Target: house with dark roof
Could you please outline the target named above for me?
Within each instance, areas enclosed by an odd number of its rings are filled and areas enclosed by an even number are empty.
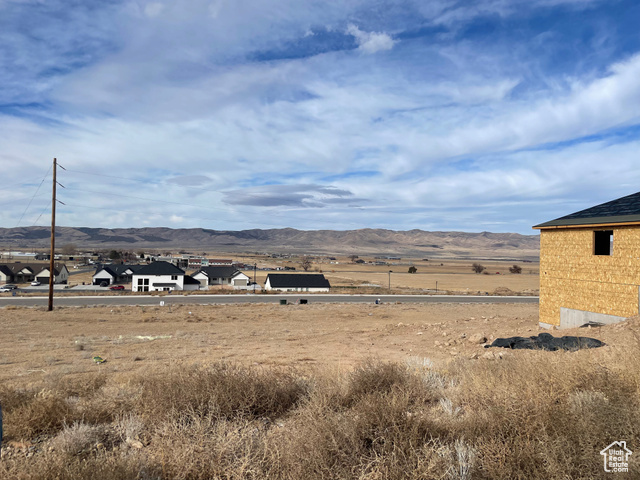
[[[162,261],[157,261],[144,266],[132,274],[132,291],[137,292],[160,291],[187,290],[200,290],[200,283],[192,277],[188,275],[181,269],[171,263]]]
[[[144,265],[111,264],[113,265],[105,265],[98,269],[92,278],[92,285],[100,285],[104,284],[109,285],[115,284],[130,283],[134,273],[144,267]]]
[[[640,313],[640,192],[639,192],[536,225],[532,228],[540,230],[540,308],[539,318],[541,326],[567,328],[583,325],[592,322],[603,324],[615,323]]]
[[[50,265],[47,263],[25,263],[18,262],[14,263],[0,265],[0,282],[9,283],[28,283],[36,280],[44,284],[49,282],[49,269]],[[61,263],[54,263],[54,283],[61,284],[66,284],[69,276],[69,272],[65,264]]]
[[[301,292],[329,292],[330,288],[330,284],[323,274],[273,274],[268,274],[265,284],[265,290],[275,290]]]
[[[239,289],[246,288],[249,286],[250,281],[249,277],[232,266],[210,266],[208,267],[203,267],[194,274],[192,276],[201,283],[204,288],[208,288],[211,286],[228,286]]]

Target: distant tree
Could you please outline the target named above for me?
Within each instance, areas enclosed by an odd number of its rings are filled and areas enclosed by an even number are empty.
[[[475,273],[479,274],[483,272],[485,269],[486,268],[482,265],[478,263],[473,263],[472,265],[472,269]]]
[[[113,260],[117,260],[121,258],[121,252],[120,252],[116,250],[111,250],[108,255],[109,259]]]
[[[306,272],[307,271],[311,268],[312,264],[312,262],[310,258],[306,256],[303,256],[300,265],[302,269]]]
[[[351,261],[352,263],[356,263],[354,262],[360,257],[357,255],[353,254],[348,257]]]
[[[410,266],[408,270],[408,273],[413,274],[417,272],[417,268],[414,266]]]
[[[139,251],[138,253],[138,257],[141,259],[144,259],[145,257],[145,255],[143,251]]]
[[[522,272],[522,268],[518,265],[514,264],[513,266],[509,268],[509,272],[513,274],[519,274]]]

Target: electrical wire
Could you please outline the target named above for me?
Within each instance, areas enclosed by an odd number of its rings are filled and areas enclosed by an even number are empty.
[[[50,211],[50,206],[47,205],[42,211],[35,221],[33,222],[33,226],[36,226],[37,223],[45,212]]]
[[[16,225],[17,228],[20,224],[20,223],[24,217],[30,206],[33,200],[42,186],[46,178],[47,178],[53,167],[53,163],[49,168],[47,172],[40,183],[33,196],[27,205],[18,222]]]

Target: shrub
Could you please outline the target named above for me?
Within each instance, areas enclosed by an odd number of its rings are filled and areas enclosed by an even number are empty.
[[[519,266],[515,264],[511,267],[509,267],[509,272],[513,274],[521,274],[522,270],[523,269]]]
[[[485,269],[485,267],[479,263],[473,263],[472,266],[472,270],[476,273],[478,274],[483,272]]]
[[[275,418],[293,408],[306,395],[306,386],[291,372],[272,370],[251,369],[226,363],[218,363],[208,368],[194,367],[172,372],[165,376],[142,380],[143,392],[139,399],[139,409],[153,421],[163,421],[170,417],[180,416],[190,412],[199,416],[211,415],[217,418],[231,419],[236,418]]]

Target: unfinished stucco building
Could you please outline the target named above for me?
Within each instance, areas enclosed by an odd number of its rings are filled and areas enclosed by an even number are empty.
[[[589,322],[614,323],[639,313],[640,277],[640,192],[537,225],[532,228],[540,229],[540,324],[547,327],[556,326],[563,328],[579,326]]]

